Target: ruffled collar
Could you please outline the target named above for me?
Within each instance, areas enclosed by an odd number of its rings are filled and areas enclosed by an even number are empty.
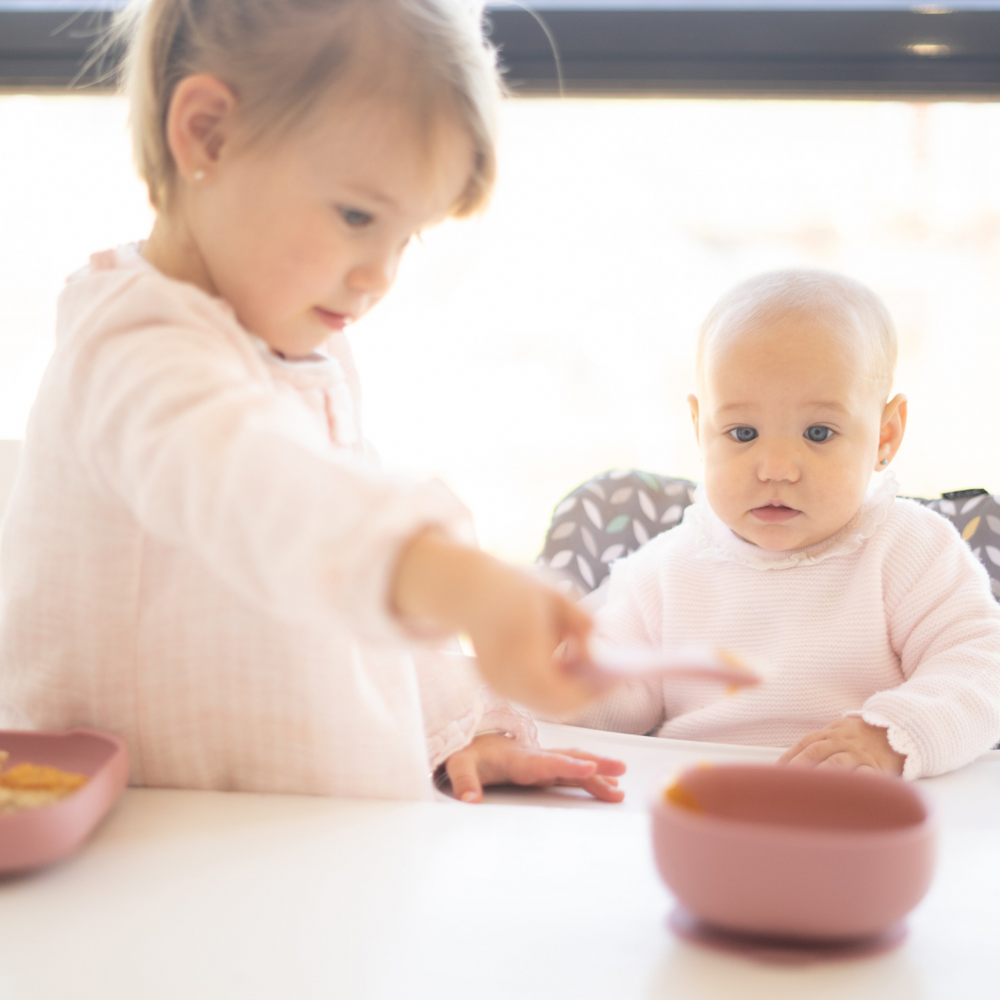
[[[896,496],[898,484],[894,476],[888,472],[882,474],[881,481],[872,485],[862,505],[847,525],[825,540],[801,549],[769,551],[738,538],[716,515],[708,503],[702,486],[696,491],[694,503],[685,511],[684,522],[695,534],[697,557],[715,561],[733,562],[763,570],[785,569],[803,565],[811,565],[832,557],[856,552],[868,538],[872,536],[888,515]]]
[[[334,443],[346,447],[360,446],[362,442],[356,417],[355,398],[345,367],[341,360],[322,350],[302,359],[286,359],[278,355],[261,339],[244,328],[229,303],[220,297],[213,296],[191,284],[166,277],[142,256],[142,241],[91,254],[89,265],[67,279],[70,283],[98,272],[126,269],[148,272],[167,282],[179,293],[193,298],[201,308],[207,303],[223,317],[223,322],[236,325],[265,365],[277,386],[293,390],[305,404]]]

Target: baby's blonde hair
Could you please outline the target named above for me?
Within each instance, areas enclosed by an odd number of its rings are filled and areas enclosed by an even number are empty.
[[[248,145],[274,139],[305,120],[333,88],[349,82],[360,92],[387,92],[413,115],[421,135],[428,136],[438,115],[452,115],[472,139],[475,160],[470,180],[451,214],[463,216],[481,209],[489,198],[496,175],[496,116],[501,87],[494,50],[483,40],[482,3],[477,0],[133,0],[118,17],[112,37],[127,44],[122,86],[130,100],[134,156],[154,208],[167,207],[176,181],[176,167],[166,141],[165,124],[174,89],[185,76],[210,73],[228,86],[237,98]]]
[[[859,334],[868,378],[884,403],[892,387],[898,355],[897,335],[891,316],[881,299],[864,284],[847,276],[822,270],[790,269],[763,273],[742,282],[722,297],[711,310],[699,330],[696,361],[699,386],[703,383],[705,359],[712,340],[721,333],[735,334],[761,330],[785,320],[797,317],[817,319],[832,333],[849,336],[852,330]]]

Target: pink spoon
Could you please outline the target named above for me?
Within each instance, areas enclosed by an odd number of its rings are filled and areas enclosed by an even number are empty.
[[[760,676],[748,665],[731,653],[702,644],[679,644],[664,648],[649,646],[628,647],[594,643],[586,656],[566,657],[568,665],[574,673],[603,685],[611,684],[630,679],[658,679],[712,681],[739,687],[755,685],[760,682]]]

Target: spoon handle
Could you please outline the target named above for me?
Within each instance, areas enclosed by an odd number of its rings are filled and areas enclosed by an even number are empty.
[[[633,679],[658,679],[712,681],[739,687],[751,686],[760,682],[760,677],[749,665],[733,654],[704,644],[682,644],[661,648],[650,646],[628,647],[594,643],[587,656],[574,659],[572,669],[579,674],[607,683]]]

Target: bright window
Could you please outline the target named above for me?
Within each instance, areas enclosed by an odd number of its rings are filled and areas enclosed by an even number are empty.
[[[388,467],[444,477],[473,507],[485,545],[506,556],[530,560],[537,552],[553,503],[579,481],[609,466],[636,466],[698,478],[699,466],[684,399],[691,387],[693,331],[713,300],[736,281],[763,268],[813,265],[846,271],[869,283],[886,299],[899,325],[903,352],[897,385],[911,397],[911,428],[895,467],[905,492],[927,495],[976,485],[1000,491],[1000,452],[993,436],[1000,414],[1000,105],[963,103],[523,99],[507,103],[503,120],[502,180],[491,210],[478,222],[447,224],[413,249],[391,298],[353,332],[366,392],[367,429]],[[91,251],[145,235],[151,215],[130,166],[123,105],[116,97],[0,97],[0,233],[0,437],[19,437],[52,340],[55,297],[64,276],[83,264]]]

